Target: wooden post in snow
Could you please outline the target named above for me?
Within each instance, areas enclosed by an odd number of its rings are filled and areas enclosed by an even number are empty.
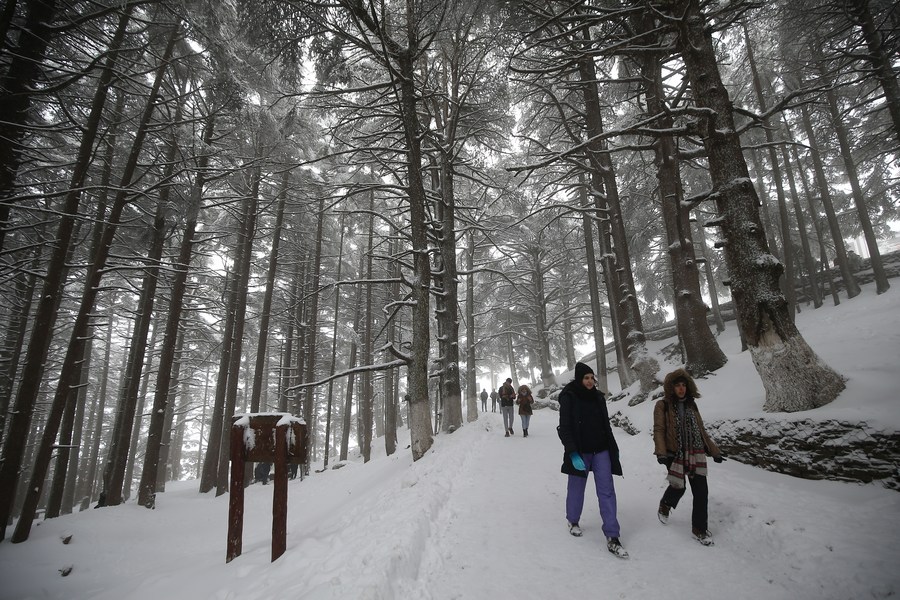
[[[241,554],[244,505],[244,475],[247,462],[275,462],[271,562],[280,557],[286,551],[288,463],[304,464],[306,460],[306,426],[303,420],[286,413],[241,414],[234,416],[231,431],[231,473],[226,564]]]

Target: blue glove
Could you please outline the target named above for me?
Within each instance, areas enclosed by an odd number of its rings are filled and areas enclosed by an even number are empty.
[[[587,470],[580,453],[576,452],[570,452],[570,458],[572,463],[575,469],[581,471],[585,471]]]

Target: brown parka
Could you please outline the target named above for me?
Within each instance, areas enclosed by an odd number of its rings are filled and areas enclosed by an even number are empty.
[[[710,439],[707,433],[695,401],[700,396],[695,381],[685,369],[676,369],[664,378],[664,397],[655,404],[654,411],[654,424],[653,428],[654,454],[658,456],[676,455],[678,449],[677,444],[675,418],[678,400],[674,390],[674,382],[682,377],[687,383],[687,398],[685,402],[685,408],[693,411],[698,426],[702,436],[707,455],[715,457],[720,456],[720,451],[716,444]]]
[[[515,402],[519,406],[518,411],[518,415],[532,415],[533,411],[532,407],[534,400],[532,393],[526,384],[519,387]]]

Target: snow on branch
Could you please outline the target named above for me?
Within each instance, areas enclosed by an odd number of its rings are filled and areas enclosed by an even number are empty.
[[[397,360],[386,363],[359,366],[339,372],[314,382],[302,383],[286,388],[284,392],[289,392],[299,390],[304,388],[322,385],[336,379],[359,373],[383,371],[408,365],[410,360]],[[392,353],[399,354],[399,352],[395,352],[392,348]]]

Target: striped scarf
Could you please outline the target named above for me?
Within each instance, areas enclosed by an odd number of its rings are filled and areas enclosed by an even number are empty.
[[[685,406],[682,419],[681,411],[675,410],[676,436],[678,451],[668,473],[667,480],[672,487],[679,489],[685,489],[685,476],[691,477],[695,475],[707,476],[706,451],[704,441],[695,417],[693,410]]]

